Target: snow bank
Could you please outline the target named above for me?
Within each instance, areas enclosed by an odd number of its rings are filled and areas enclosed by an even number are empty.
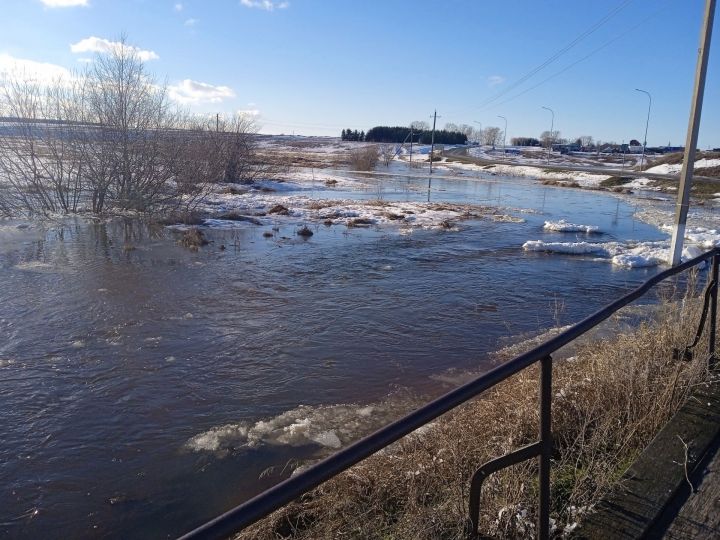
[[[672,164],[663,163],[646,169],[646,172],[665,174],[676,174],[680,172],[682,168],[682,163]],[[695,161],[694,169],[720,166],[720,159],[708,159],[704,158]]]

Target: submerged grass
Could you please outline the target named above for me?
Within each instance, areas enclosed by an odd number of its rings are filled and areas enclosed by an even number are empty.
[[[469,478],[482,463],[535,441],[538,433],[538,366],[532,366],[435,422],[369,458],[245,531],[237,538],[280,538],[319,539],[352,538],[383,539],[465,539]],[[585,511],[613,487],[630,464],[685,400],[692,387],[706,377],[702,359],[687,363],[673,360],[673,349],[687,346],[695,332],[701,306],[696,296],[678,301],[664,300],[648,319],[620,332],[620,316],[608,331],[579,345],[571,358],[555,362],[553,374],[553,431],[555,451],[552,466],[552,516],[556,524],[555,534],[569,531]],[[534,537],[537,502],[537,465],[534,459],[495,474],[485,481],[481,506],[481,531],[485,534],[505,538]]]

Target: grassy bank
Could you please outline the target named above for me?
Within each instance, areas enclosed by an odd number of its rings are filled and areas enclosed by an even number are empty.
[[[538,368],[534,365],[471,402],[345,472],[243,533],[239,538],[280,538],[325,539],[348,538],[389,539],[462,539],[465,533],[469,478],[480,464],[536,440],[538,428]],[[617,482],[621,475],[685,399],[690,389],[705,377],[703,361],[681,362],[673,359],[673,350],[691,342],[699,319],[700,303],[696,296],[680,301],[665,300],[650,316],[628,328],[616,319],[603,335],[580,344],[569,359],[555,362],[553,385],[553,432],[556,450],[552,468],[552,514],[557,534],[568,530]],[[481,513],[482,533],[505,538],[535,537],[537,493],[537,468],[535,459],[491,476],[484,485]]]

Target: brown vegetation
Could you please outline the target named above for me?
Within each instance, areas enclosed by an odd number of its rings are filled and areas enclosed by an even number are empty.
[[[192,228],[183,232],[182,236],[179,242],[182,246],[186,247],[192,250],[196,250],[200,247],[207,245],[209,243],[200,230],[196,228]]]

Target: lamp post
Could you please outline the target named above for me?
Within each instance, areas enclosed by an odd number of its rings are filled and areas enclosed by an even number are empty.
[[[642,152],[641,159],[640,171],[642,171],[643,167],[647,141],[647,136],[652,100],[651,94],[648,91],[636,88],[635,90],[639,92],[643,93],[647,95],[649,99],[648,110],[647,116],[645,133]]]
[[[507,123],[507,118],[501,115],[498,115],[498,117],[504,119],[505,123],[505,128],[503,134],[503,153],[506,154],[506,143]]]
[[[479,148],[482,144],[481,142],[482,132],[482,126],[481,122],[477,121],[472,121],[477,124],[478,124],[479,128],[478,129],[478,144]]]
[[[554,139],[554,135],[553,131],[554,127],[554,112],[551,108],[544,106],[540,108],[550,111],[552,116],[551,117],[551,121],[550,140],[548,148],[547,158],[547,162],[549,165],[549,159]]]

